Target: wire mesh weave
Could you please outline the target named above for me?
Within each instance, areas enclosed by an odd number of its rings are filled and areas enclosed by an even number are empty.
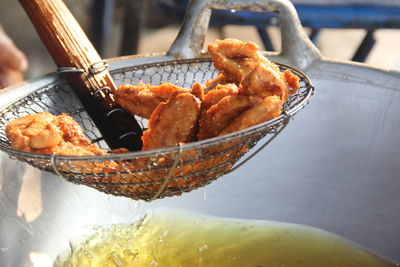
[[[93,156],[81,157],[48,155],[18,151],[11,148],[10,143],[6,137],[5,130],[7,123],[12,120],[25,115],[45,111],[54,114],[66,113],[72,116],[82,127],[86,135],[94,142],[104,149],[108,149],[95,125],[85,111],[80,102],[66,82],[62,80],[39,88],[33,93],[17,101],[0,111],[0,148],[12,157],[28,163],[35,167],[55,173],[73,183],[86,185],[109,194],[137,199],[148,200],[181,194],[203,186],[238,167],[246,158],[241,159],[261,138],[267,144],[280,133],[294,114],[308,103],[309,99],[313,92],[313,88],[307,76],[298,70],[282,64],[277,64],[283,70],[289,69],[300,78],[300,88],[296,94],[292,95],[284,105],[282,115],[275,119],[242,131],[229,135],[158,150],[101,156]],[[117,85],[142,82],[156,85],[168,81],[180,86],[190,88],[195,81],[203,83],[208,79],[214,78],[218,73],[209,59],[190,59],[148,64],[113,70],[112,74]],[[138,117],[144,130],[147,125],[147,120]]]

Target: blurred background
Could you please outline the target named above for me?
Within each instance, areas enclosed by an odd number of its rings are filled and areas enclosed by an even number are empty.
[[[307,25],[306,29],[325,57],[338,60],[351,60],[356,56],[367,64],[377,67],[400,71],[400,35],[399,18],[400,0],[379,0],[379,6],[374,7],[372,0],[296,0],[295,3],[302,16],[303,24]],[[104,59],[124,55],[167,51],[178,32],[182,22],[182,14],[185,7],[185,0],[64,0],[98,49]],[[25,74],[25,78],[33,78],[56,70],[56,66],[38,37],[24,11],[16,0],[0,0],[0,22],[4,29],[29,59],[29,68]],[[280,35],[273,17],[267,19],[268,27],[259,22],[259,16],[251,17],[245,16],[237,20],[224,17],[225,13],[221,13],[219,17],[215,17],[207,35],[206,44],[218,38],[230,37],[254,41],[263,49],[269,46],[268,51],[272,48],[279,51]],[[365,140],[383,147],[372,159],[376,158],[383,153],[385,148],[391,146],[389,138],[386,144],[386,134],[378,135],[382,140],[371,134],[363,139],[355,135],[340,147],[354,141],[357,147],[362,145]],[[304,127],[310,131],[296,136],[302,141],[304,149],[316,142],[310,138],[318,135],[306,135],[314,131],[309,127]],[[389,203],[393,196],[389,196],[383,200],[373,198],[378,195],[370,191],[371,199],[359,207],[370,210],[368,203]],[[386,118],[388,112],[394,114],[396,109],[388,107],[382,117],[378,114],[371,116],[371,122],[375,124]],[[381,192],[391,185],[379,182],[369,181],[366,185],[377,186],[377,192]],[[379,129],[395,129],[396,124],[382,122]],[[64,181],[60,179],[47,179],[54,188]],[[379,171],[392,162],[378,166],[384,159],[372,168],[380,175]],[[26,219],[38,225],[43,221],[32,215]],[[356,194],[361,191],[349,186],[344,193]],[[350,205],[341,214],[351,213],[358,205]],[[364,232],[355,227],[354,232],[362,241]],[[350,125],[358,114],[351,114],[345,121]],[[347,9],[342,5],[353,1],[358,4]],[[37,170],[31,169],[24,178],[34,176]],[[296,189],[297,184],[287,188],[300,191],[299,197],[304,197],[303,191]],[[57,213],[59,206],[51,203],[49,207]],[[359,125],[368,125],[369,121],[363,117]],[[31,189],[40,190],[40,178],[37,183]],[[333,104],[326,109],[327,113],[334,111]],[[337,145],[333,142],[327,146],[336,149]],[[318,108],[329,102],[321,102],[314,108]],[[385,235],[377,241],[385,244]],[[339,138],[352,130],[342,131]],[[381,217],[377,216],[370,222],[379,221]],[[361,88],[357,92],[365,90],[364,85],[357,85]],[[319,2],[318,6],[312,6],[310,2]],[[323,121],[324,117],[319,115],[317,121]],[[290,207],[287,211],[299,214]],[[377,230],[376,234],[384,230],[383,226]],[[344,183],[337,188],[344,188],[348,185]],[[235,22],[250,25],[232,25]],[[390,211],[390,205],[381,212]],[[332,5],[326,9],[322,3]],[[329,211],[318,216],[330,215]],[[347,158],[343,157],[339,162],[345,162]],[[84,211],[86,207],[82,206],[78,209]],[[21,235],[16,237],[25,242]],[[16,166],[2,166],[10,169]],[[331,131],[327,129],[321,136]],[[72,210],[67,200],[68,210]],[[313,181],[321,178],[316,175]],[[386,179],[397,178],[393,175]],[[306,126],[314,123],[310,120]],[[364,198],[357,195],[359,201]],[[303,203],[309,203],[307,197]],[[382,214],[378,211],[370,214]],[[360,17],[363,10],[365,17]],[[16,172],[16,177],[23,176]],[[30,232],[25,232],[20,235],[30,234]],[[301,140],[302,136],[309,142]],[[363,50],[359,45],[364,43]],[[332,195],[328,200],[337,197]],[[9,214],[16,213],[12,209]],[[73,216],[70,221],[77,220]],[[323,184],[319,180],[317,185]],[[395,93],[386,93],[390,96]],[[362,102],[367,105],[371,102]],[[275,199],[275,204],[280,201]],[[302,146],[296,149],[300,151]]]
[[[167,50],[179,31],[186,0],[153,0],[149,1],[139,0],[64,0],[100,52],[103,58],[107,58],[138,53],[163,52]],[[349,20],[350,24],[333,25],[331,21],[325,22],[330,28],[313,29],[306,28],[324,56],[334,59],[343,60],[351,60],[358,54],[358,58],[370,65],[395,70],[400,70],[400,31],[396,22],[389,18],[382,22],[384,14],[378,13],[379,8],[367,11],[366,24],[374,29],[364,29],[353,9],[349,11],[337,10]],[[46,73],[55,71],[56,67],[38,37],[28,18],[16,0],[0,0],[0,22],[4,29],[17,45],[27,56],[29,60],[29,68],[25,74],[26,78],[36,77]],[[210,42],[217,38],[230,37],[253,41],[265,50],[265,43],[269,41],[268,50],[274,49],[278,51],[280,46],[279,31],[273,18],[268,19],[269,26],[257,25],[231,25],[232,20],[224,20],[217,16],[216,21],[209,30],[206,43]],[[323,9],[320,4],[324,2],[328,4],[341,4],[339,0],[298,0],[293,2],[301,13],[303,25],[316,25],[328,17],[335,18],[336,14],[328,14],[335,9]],[[399,0],[387,0],[378,2],[387,10],[393,12],[387,16],[393,16],[400,7]],[[359,11],[370,7],[368,0],[361,1],[354,0]],[[245,17],[241,24],[253,24],[252,18]],[[310,8],[309,2],[319,2],[317,9]],[[360,50],[360,45],[364,42],[364,48]],[[341,1],[345,4],[353,1]],[[378,24],[373,19],[380,20]],[[352,22],[357,28],[352,28]]]

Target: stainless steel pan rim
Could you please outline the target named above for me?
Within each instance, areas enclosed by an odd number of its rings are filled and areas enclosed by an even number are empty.
[[[325,58],[309,60],[310,64],[300,65],[288,53],[281,57],[270,57],[274,60],[298,67],[309,75],[318,89],[318,99],[302,113],[281,138],[247,166],[223,178],[222,182],[179,198],[156,202],[158,208],[176,209],[222,217],[249,218],[299,223],[316,227],[344,236],[377,253],[398,261],[400,248],[398,223],[400,219],[398,189],[400,185],[398,177],[399,169],[396,159],[400,154],[391,141],[399,137],[394,126],[399,108],[392,108],[387,117],[376,117],[374,111],[380,111],[391,100],[390,104],[399,103],[398,96],[400,73],[351,62],[339,62]],[[78,235],[90,225],[129,223],[137,212],[155,208],[153,203],[137,203],[128,199],[107,196],[87,187],[73,185],[44,172],[33,171],[22,164],[15,164],[3,155],[3,181],[1,205],[3,209],[2,217],[5,231],[1,240],[11,244],[2,262],[6,265],[16,259],[21,263],[31,264],[27,255],[33,251],[41,251],[53,258],[58,255],[60,243],[67,245],[71,235]],[[60,75],[53,74],[30,80],[28,84],[15,86],[0,91],[0,109],[6,104],[37,89],[43,85],[60,81]],[[110,59],[110,70],[156,61],[170,60],[174,57],[161,55],[151,57],[141,55]],[[43,213],[34,221],[30,221],[19,207],[19,199],[24,195],[35,201],[37,197],[43,201]],[[41,192],[20,190],[21,183],[34,180],[41,182]],[[378,137],[380,146],[376,150],[364,149],[372,137]],[[298,58],[308,58],[291,42],[292,55]],[[339,91],[345,94],[350,93],[351,97],[344,100],[334,92]],[[361,96],[370,101],[355,101]],[[343,104],[344,109],[337,110],[337,104]],[[381,107],[367,105],[381,102]],[[355,131],[363,135],[348,136]],[[14,242],[16,236],[25,242]],[[363,120],[359,126],[357,119]],[[380,127],[370,127],[378,123]]]

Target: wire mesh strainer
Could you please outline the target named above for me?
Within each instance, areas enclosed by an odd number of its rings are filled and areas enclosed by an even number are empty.
[[[56,173],[68,181],[89,186],[106,193],[115,195],[147,200],[181,194],[205,185],[238,167],[237,161],[257,143],[261,138],[265,137],[264,142],[268,143],[279,134],[289,121],[290,117],[306,104],[313,91],[313,87],[306,75],[299,71],[286,65],[278,64],[282,70],[290,69],[294,73],[300,77],[300,88],[298,92],[290,97],[283,107],[283,114],[276,119],[230,135],[158,150],[101,156],[80,157],[48,155],[24,152],[12,149],[5,135],[5,127],[9,121],[25,115],[45,111],[55,114],[66,113],[71,115],[82,127],[87,136],[101,147],[107,150],[107,146],[103,141],[102,137],[77,98],[65,80],[59,80],[41,87],[34,92],[4,108],[0,113],[0,147],[11,156],[41,169]],[[208,58],[200,58],[199,59],[179,60],[141,65],[113,70],[111,73],[117,85],[142,82],[154,84],[170,81],[177,85],[190,88],[195,81],[203,82],[216,76],[217,72]],[[143,128],[146,128],[147,120],[138,118]]]

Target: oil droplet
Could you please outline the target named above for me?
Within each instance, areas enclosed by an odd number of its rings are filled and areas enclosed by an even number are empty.
[[[201,246],[198,248],[198,250],[200,253],[204,251],[208,250],[208,246],[205,244]]]

